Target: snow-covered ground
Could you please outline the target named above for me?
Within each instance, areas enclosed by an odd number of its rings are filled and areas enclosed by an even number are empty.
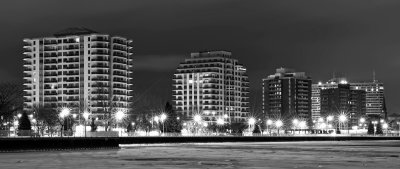
[[[102,150],[62,151],[32,152],[6,153],[0,153],[0,169],[19,168],[73,168],[75,169],[82,168],[183,168],[187,169],[192,168],[268,168],[274,169],[279,168],[330,168],[334,169],[349,168],[370,168],[383,169],[388,168],[399,169],[400,163],[400,141],[344,141],[340,142],[286,142],[264,143],[218,143],[174,144],[138,145],[123,145],[122,149]]]

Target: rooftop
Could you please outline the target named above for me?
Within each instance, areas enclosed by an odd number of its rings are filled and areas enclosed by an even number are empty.
[[[70,28],[69,28],[59,31],[55,33],[54,34],[55,37],[65,36],[72,35],[84,35],[86,34],[99,33],[95,31],[87,28],[81,27],[72,27]]]

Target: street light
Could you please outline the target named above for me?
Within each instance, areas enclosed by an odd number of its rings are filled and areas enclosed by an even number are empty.
[[[376,134],[376,124],[379,122],[376,121],[371,122],[374,124],[374,137]]]
[[[346,116],[342,114],[342,115],[339,116],[339,122],[344,126],[342,127],[346,126],[343,124],[347,119],[347,117]],[[342,125],[339,124],[339,131],[341,127],[340,126]]]
[[[295,133],[295,131],[299,122],[298,119],[294,119],[292,120],[294,133]],[[299,133],[300,135],[300,132]]]
[[[163,112],[160,116],[160,120],[163,126],[163,134],[164,132],[164,122],[167,118],[167,115],[164,113]]]
[[[86,130],[87,132],[86,127],[86,122],[87,122],[89,118],[89,114],[90,115],[88,111],[84,111],[83,113],[84,121],[84,131],[85,133],[84,134],[86,138]]]
[[[283,125],[283,122],[281,120],[277,120],[275,123],[276,126],[278,130],[278,134],[280,134],[279,131],[280,127],[284,126]]]
[[[17,115],[18,118],[21,118],[22,116],[21,112],[20,114],[19,112]]]
[[[193,117],[194,121],[198,123],[201,122],[202,118],[201,115],[198,114]]]
[[[120,122],[124,119],[125,115],[125,113],[121,110],[117,111],[115,114],[115,118],[117,121],[117,129],[118,127],[119,122],[118,124],[119,121]],[[121,136],[122,136],[122,132],[121,128],[119,128]]]
[[[66,117],[69,116],[70,112],[70,110],[71,109],[64,107],[61,111],[59,115],[64,121],[62,122],[64,123]],[[63,132],[62,134],[63,129],[61,127],[61,137],[63,136]],[[68,131],[68,121],[67,123],[67,126],[66,127]]]
[[[360,125],[362,128],[363,130],[364,126],[363,124],[365,123],[365,118],[360,118],[360,120],[359,120],[361,124]]]
[[[382,126],[382,128],[386,130],[386,136],[388,132],[388,124],[386,123],[385,122]]]
[[[306,126],[307,128],[306,121],[300,121],[299,126],[301,131],[304,127],[305,130]],[[324,124],[324,123],[323,122],[323,124]]]
[[[220,118],[218,118],[216,122],[217,122],[217,125],[224,125],[224,119]]]
[[[249,129],[249,133],[252,132],[250,130],[252,125],[253,126],[255,124],[256,120],[252,117],[251,118],[250,117],[248,121]]]
[[[273,124],[273,121],[269,119],[268,119],[266,123],[267,125],[267,130],[271,136],[271,129],[269,129],[269,126]]]

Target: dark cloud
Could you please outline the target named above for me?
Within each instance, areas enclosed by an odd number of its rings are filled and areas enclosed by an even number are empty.
[[[350,78],[357,80],[372,80],[372,70],[376,71],[377,79],[385,83],[388,108],[390,112],[400,112],[400,107],[396,102],[400,93],[400,79],[394,75],[400,71],[400,25],[398,21],[400,2],[396,0],[374,0],[370,1],[360,0],[334,0],[330,1],[312,0],[273,0],[269,1],[259,0],[250,1],[238,0],[193,0],[189,1],[175,0],[152,0],[140,1],[124,0],[116,1],[96,0],[80,1],[27,0],[23,1],[0,1],[0,23],[2,23],[0,49],[1,58],[0,67],[0,75],[3,80],[22,80],[22,39],[28,37],[48,36],[67,27],[76,26],[84,26],[102,32],[129,37],[134,40],[135,58],[135,86],[138,92],[146,91],[150,94],[156,95],[166,99],[170,98],[171,78],[178,63],[194,51],[213,50],[228,50],[248,68],[253,98],[260,97],[261,79],[271,73],[278,67],[290,67],[308,73],[316,81],[329,79],[334,71],[346,72]]]

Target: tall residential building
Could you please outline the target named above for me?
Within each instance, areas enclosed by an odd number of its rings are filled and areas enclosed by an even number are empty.
[[[103,34],[84,28],[70,28],[54,34],[54,36],[28,39],[24,39],[24,87],[25,85],[24,108],[25,111],[33,111],[36,106],[45,106],[55,108],[66,106],[72,109],[72,112],[78,113],[86,110],[98,115],[100,119],[103,113],[118,110],[129,111],[132,101],[132,69],[133,64],[132,59],[132,49],[131,40],[124,37]]]
[[[311,88],[312,82],[311,77],[307,76],[304,72],[296,72],[293,70],[285,68],[278,68],[275,74],[269,76],[263,80],[263,114],[270,118],[280,118],[286,120],[293,118],[298,118],[306,120],[310,122],[311,120]]]
[[[344,83],[340,83],[342,84],[337,84],[337,88],[321,89],[320,94],[321,106],[320,113],[322,117],[326,117],[332,115],[337,117],[342,114],[346,115],[348,118],[347,122],[348,126],[358,126],[358,121],[361,117],[365,116],[365,91],[361,90],[356,90],[351,88],[350,84]]]
[[[249,82],[246,73],[246,69],[243,65],[239,64],[237,59],[232,58],[231,52],[221,51],[211,51],[209,52],[204,52],[192,53],[190,58],[188,58],[178,66],[173,78],[173,100],[175,110],[183,115],[187,119],[191,119],[196,114],[201,114],[204,120],[211,122],[211,121],[215,121],[219,118],[225,118],[227,122],[243,122],[248,117],[249,109],[248,96],[249,90]]]
[[[320,97],[320,91],[325,89],[338,88],[338,84],[350,84],[350,89],[355,90],[362,90],[366,92],[365,96],[366,98],[366,115],[371,117],[374,116],[378,116],[382,118],[386,118],[386,114],[384,98],[384,88],[383,83],[379,82],[375,80],[372,82],[348,82],[346,78],[340,77],[342,78],[334,78],[325,83],[312,84],[312,109],[313,119],[316,119],[320,117],[321,106]]]

